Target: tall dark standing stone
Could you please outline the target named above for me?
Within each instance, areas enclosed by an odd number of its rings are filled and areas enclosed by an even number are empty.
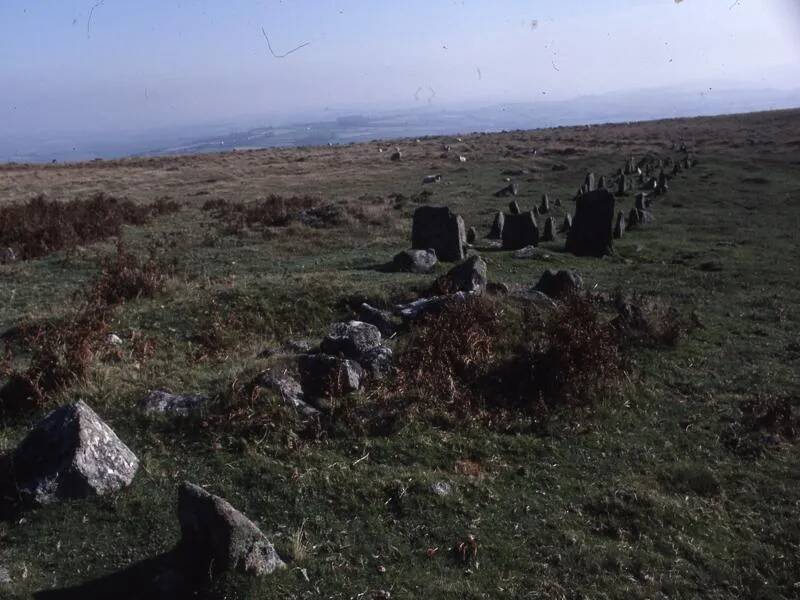
[[[568,233],[572,227],[572,218],[570,214],[566,213],[564,217],[560,231],[562,233]]]
[[[592,171],[586,175],[584,185],[584,193],[591,192],[596,189],[595,175]]]
[[[626,228],[625,217],[623,211],[618,211],[616,223],[614,228],[613,237],[616,239],[620,239],[623,235]]]
[[[635,208],[639,210],[645,210],[648,203],[646,199],[647,197],[645,193],[640,192],[636,194],[635,201]]]
[[[519,215],[521,212],[519,205],[516,201],[511,201],[509,204],[509,213],[512,215]]]
[[[512,250],[517,250],[525,247],[538,245],[539,239],[539,234],[538,225],[534,216],[533,212],[529,211],[518,215],[508,215],[506,216],[502,239],[502,245],[503,249]]]
[[[423,206],[416,209],[413,216],[412,233],[412,248],[425,250],[430,248],[434,249],[437,257],[442,261],[453,262],[464,260],[464,251],[463,247],[466,242],[466,234],[464,222],[461,216],[453,214],[448,207]]]
[[[551,215],[545,221],[544,229],[542,237],[542,241],[547,242],[551,242],[557,239],[556,231],[555,220]]]
[[[493,239],[501,239],[504,227],[505,217],[504,213],[498,212],[495,216],[488,238]]]
[[[666,174],[662,169],[659,175],[656,187],[656,194],[663,194],[667,193],[668,189],[668,179]]]
[[[477,232],[475,228],[474,227],[470,227],[467,231],[467,237],[466,239],[468,244],[474,244],[476,241],[477,236]]]
[[[613,249],[612,229],[615,210],[615,197],[607,190],[596,190],[579,198],[577,202],[576,211],[572,226],[567,238],[566,250],[579,256],[600,256],[610,253]]]
[[[542,195],[541,203],[539,209],[539,213],[542,214],[548,213],[550,209],[550,203],[548,195],[546,193]]]
[[[617,195],[624,195],[627,190],[627,179],[624,173],[618,177]]]

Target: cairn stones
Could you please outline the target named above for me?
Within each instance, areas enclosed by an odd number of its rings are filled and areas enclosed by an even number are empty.
[[[401,272],[424,273],[428,273],[432,271],[438,262],[435,250],[432,249],[420,250],[411,249],[402,251],[395,256],[392,262],[392,270]]]
[[[539,234],[538,225],[532,210],[518,215],[508,215],[505,220],[502,239],[502,248],[506,250],[518,250],[527,246],[534,246],[539,244]]]
[[[555,220],[551,215],[545,220],[544,229],[542,237],[542,242],[554,242],[557,238]]]
[[[180,549],[197,562],[197,572],[206,573],[212,568],[216,572],[235,570],[254,576],[267,575],[286,567],[269,540],[256,525],[222,498],[211,494],[195,484],[185,482],[178,491],[178,515],[181,532]]]
[[[592,192],[581,197],[577,202],[576,211],[572,226],[567,237],[566,250],[579,256],[594,256],[598,257],[612,252],[613,247],[612,228],[615,210],[615,197],[605,189]]]
[[[505,220],[505,215],[501,212],[496,213],[496,214],[488,236],[488,238],[493,239],[502,239],[503,232]]]
[[[464,245],[466,241],[466,235],[464,222],[461,216],[452,213],[448,207],[423,206],[416,209],[414,213],[412,225],[412,249],[419,250],[433,249],[438,259],[443,261],[452,262],[463,260],[464,256]]]
[[[14,451],[12,459],[14,475],[19,491],[23,498],[37,504],[47,504],[63,500],[102,496],[117,492],[131,484],[139,465],[137,457],[83,400],[55,409],[34,427]]]

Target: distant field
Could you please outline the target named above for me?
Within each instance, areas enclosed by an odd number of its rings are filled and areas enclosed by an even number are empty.
[[[185,479],[208,487],[258,523],[290,568],[257,581],[230,574],[203,583],[198,598],[796,598],[800,593],[800,340],[800,109],[757,114],[386,142],[53,165],[0,165],[0,208],[41,195],[63,202],[103,193],[142,207],[177,202],[177,210],[153,210],[141,224],[121,224],[125,249],[143,261],[151,252],[167,276],[158,292],[116,304],[107,327],[124,341],[116,351],[96,354],[83,379],[47,396],[41,408],[1,412],[0,453],[13,449],[33,423],[55,406],[81,398],[106,420],[142,462],[133,486],[115,496],[48,506],[0,522],[0,560],[13,582],[0,585],[2,598],[26,598],[45,590],[39,597],[106,597],[97,585],[110,585],[120,597],[138,598],[134,583],[159,576],[158,557],[172,549],[180,535],[175,511],[177,485]],[[421,204],[447,205],[479,233],[476,250],[488,263],[489,279],[515,288],[535,284],[546,268],[575,268],[591,292],[610,294],[617,290],[650,294],[698,323],[675,347],[637,349],[623,386],[585,410],[555,411],[545,431],[529,429],[530,414],[496,420],[420,412],[395,414],[389,427],[351,426],[357,415],[379,411],[375,394],[367,391],[336,406],[342,418],[311,434],[268,401],[175,422],[143,417],[135,404],[153,388],[212,395],[224,405],[255,372],[282,365],[282,357],[258,358],[263,349],[297,339],[319,341],[333,321],[350,319],[357,299],[384,307],[416,296],[451,265],[439,264],[434,275],[390,273],[380,267],[410,243],[411,214]],[[545,252],[526,260],[484,244],[494,214],[510,200],[492,196],[511,179],[518,184],[522,209],[538,205],[543,192],[562,203],[552,211],[560,223],[587,171],[611,177],[630,155],[678,158],[683,143],[699,163],[670,180],[671,190],[654,205],[655,223],[615,242],[615,255],[596,260],[565,254],[562,241],[541,244]],[[117,236],[0,267],[0,333],[68,320],[119,241]],[[297,203],[309,197],[344,208],[341,219],[323,228],[302,223],[253,227],[248,218],[231,218],[230,205],[252,205],[272,194]],[[26,365],[30,348],[9,333],[7,371]],[[512,336],[522,332],[520,299],[500,299]],[[778,400],[789,414],[753,416],[749,402]],[[478,543],[477,561],[463,561],[454,547],[471,533]],[[438,480],[452,483],[453,494],[439,497],[428,490]],[[617,200],[626,213],[633,205],[633,193]],[[441,183],[421,185],[428,174],[442,174]],[[403,160],[389,160],[397,145]]]

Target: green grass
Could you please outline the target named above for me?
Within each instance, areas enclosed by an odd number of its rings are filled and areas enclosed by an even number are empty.
[[[258,581],[234,575],[219,576],[203,588],[209,598],[370,598],[383,589],[393,597],[514,598],[792,598],[800,594],[799,449],[788,441],[750,458],[730,451],[722,437],[741,404],[759,392],[798,395],[798,352],[790,350],[800,331],[798,149],[786,142],[800,138],[800,112],[782,112],[724,118],[468,136],[453,151],[470,157],[466,165],[439,157],[441,138],[403,143],[405,160],[395,165],[371,143],[343,148],[278,150],[230,155],[122,161],[112,169],[27,167],[0,171],[0,201],[63,184],[68,193],[107,189],[145,202],[164,192],[188,204],[181,212],[124,233],[128,247],[142,254],[155,241],[176,272],[162,296],[126,302],[117,312],[111,329],[127,340],[133,331],[156,340],[153,356],[96,363],[89,380],[54,397],[50,406],[83,397],[142,459],[132,487],[113,497],[60,504],[27,512],[22,520],[0,522],[0,563],[9,567],[14,583],[0,587],[1,597],[26,598],[38,591],[84,585],[164,554],[177,543],[176,491],[183,479],[205,485],[258,522],[291,568]],[[611,293],[615,288],[655,294],[685,313],[695,310],[703,326],[673,349],[638,349],[632,378],[619,394],[603,400],[593,413],[560,413],[547,436],[513,433],[475,423],[400,419],[389,433],[368,435],[338,427],[334,435],[317,438],[297,434],[278,414],[251,427],[194,419],[180,424],[142,418],[134,404],[152,387],[191,392],[222,392],[241,372],[252,372],[269,364],[255,357],[263,347],[290,339],[320,337],[331,321],[348,317],[348,300],[364,297],[378,304],[413,295],[436,276],[383,273],[376,268],[408,245],[413,202],[386,214],[386,224],[315,230],[295,226],[266,236],[260,230],[230,237],[201,205],[210,196],[249,200],[270,193],[309,193],[350,202],[362,195],[416,194],[423,174],[441,172],[431,203],[448,205],[484,236],[494,213],[508,203],[491,195],[504,184],[502,170],[525,167],[531,174],[518,178],[522,208],[535,205],[544,191],[572,212],[572,197],[587,168],[610,176],[628,156],[651,150],[674,156],[669,144],[684,139],[701,163],[672,181],[670,194],[657,200],[655,225],[623,237],[614,256],[598,260],[565,255],[560,244],[545,244],[549,258],[521,260],[506,252],[483,250],[491,280],[533,285],[545,268],[576,268],[590,288]],[[69,310],[114,243],[108,242],[0,268],[0,331],[26,320],[58,317]],[[223,354],[198,360],[194,337],[226,314],[238,317]],[[3,416],[0,450],[11,450],[41,413]],[[464,564],[452,549],[472,533],[478,541],[477,563]],[[293,562],[293,536],[303,528],[307,557]],[[428,491],[431,482],[451,481],[454,494],[441,498]],[[456,466],[465,459],[480,464],[480,476],[464,475]],[[536,164],[519,152],[530,146],[541,149]],[[161,171],[163,191],[146,176]],[[147,562],[137,574],[153,575],[158,568]],[[550,160],[568,165],[567,171],[551,172]],[[772,142],[753,149],[748,137]]]

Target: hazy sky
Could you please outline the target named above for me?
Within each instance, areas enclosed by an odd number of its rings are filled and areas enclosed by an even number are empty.
[[[476,0],[103,0],[0,0],[0,135],[24,131],[100,131],[228,120],[249,115],[269,118],[325,109],[394,108],[431,104],[445,107],[463,103],[504,102],[561,98],[619,90],[689,83],[698,86],[726,81],[751,87],[800,88],[800,0]],[[264,27],[277,54],[304,43],[308,45],[282,59],[273,58],[260,31]]]

